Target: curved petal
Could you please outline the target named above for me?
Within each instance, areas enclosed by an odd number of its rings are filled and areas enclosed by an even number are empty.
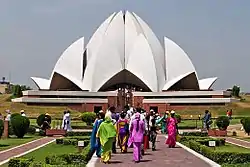
[[[68,79],[72,80],[76,80],[81,81],[82,79],[83,73],[82,75],[83,69],[83,62],[84,44],[84,37],[82,37],[69,46],[63,53],[57,62],[54,69],[52,73],[51,79],[51,81],[54,73],[55,72],[56,72],[69,77]]]
[[[38,89],[43,90],[49,90],[50,80],[42,78],[35,77],[31,77],[32,80],[38,88]]]
[[[127,11],[125,15],[125,67],[126,67],[131,51],[133,48],[134,41],[136,40],[139,34],[143,34],[143,31],[141,27],[134,16],[129,12]]]
[[[133,14],[134,16],[138,22],[138,23],[143,31],[143,33],[145,36],[150,46],[154,57],[154,61],[157,65],[156,64],[157,77],[158,85],[160,89],[162,89],[166,81],[165,62],[164,51],[162,46],[160,42],[157,37],[152,30],[145,21],[140,18],[139,16],[134,13]]]
[[[85,70],[83,84],[86,89],[93,91],[98,91],[104,83],[108,81],[111,77],[120,71],[124,68],[124,26],[123,13],[119,12],[112,20],[103,37],[102,44],[97,48],[97,52],[94,54],[88,62]],[[110,66],[106,64],[107,60],[113,61],[112,62]]]
[[[135,41],[133,49],[131,51],[126,69],[142,80],[151,90],[155,92],[158,91],[158,87],[157,76],[156,67],[153,54],[151,48],[148,43],[144,35],[140,34],[137,38],[137,40]],[[140,61],[143,60],[143,62]]]
[[[92,36],[89,41],[86,47],[87,49],[87,60],[90,60],[92,56],[93,54],[94,56],[96,52],[102,43],[103,37],[107,29],[108,28],[110,23],[116,14],[115,12],[107,18],[98,28]]]
[[[166,61],[167,81],[171,81],[171,80],[180,76],[181,75],[193,72],[195,72],[195,73],[197,77],[196,71],[191,61],[187,55],[176,43],[169,39],[165,37],[164,36],[165,52],[165,57]]]
[[[199,82],[199,86],[201,90],[209,90],[218,78],[216,77],[211,77],[213,78],[208,78],[202,79],[197,82]]]

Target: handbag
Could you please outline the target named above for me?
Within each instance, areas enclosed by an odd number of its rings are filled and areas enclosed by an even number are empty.
[[[181,138],[181,137],[178,133],[176,136],[176,141],[179,142]]]

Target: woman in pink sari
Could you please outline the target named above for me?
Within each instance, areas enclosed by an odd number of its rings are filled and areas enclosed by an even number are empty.
[[[176,143],[177,127],[176,129],[177,125],[177,123],[178,123],[175,117],[175,112],[173,111],[172,110],[170,114],[171,116],[171,117],[167,119],[167,125],[168,135],[168,139],[166,140],[166,144],[170,145],[169,146],[169,148],[174,148],[176,144]]]
[[[132,122],[130,129],[131,137],[131,141],[133,144],[133,156],[135,163],[136,163],[140,162],[141,158],[141,146],[143,142],[143,137],[145,129],[145,125],[144,121],[140,119],[140,113],[136,113],[135,115],[135,119]]]

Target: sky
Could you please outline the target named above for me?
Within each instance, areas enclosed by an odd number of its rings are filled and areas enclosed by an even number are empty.
[[[249,71],[250,55],[249,51],[250,47],[250,0],[174,0],[44,0],[40,1],[28,0],[0,0],[0,79],[4,76],[13,83],[24,84],[35,87],[30,78],[34,76],[45,78],[49,78],[56,62],[62,53],[69,45],[80,37],[85,36],[85,44],[98,27],[111,13],[123,10],[128,10],[134,12],[147,22],[162,43],[164,36],[168,37],[174,41],[187,53],[194,65],[200,79],[204,78],[217,76],[218,78],[213,88],[221,90],[229,88],[236,84],[240,86],[243,91],[250,91]]]

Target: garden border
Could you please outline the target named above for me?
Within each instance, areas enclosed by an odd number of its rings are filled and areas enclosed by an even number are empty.
[[[189,148],[178,142],[176,142],[177,145],[181,147],[185,150],[197,157],[199,158],[210,165],[212,167],[221,167],[221,165],[220,165],[208,158],[204,156]]]
[[[39,146],[29,150],[18,155],[12,157],[8,159],[1,162],[0,161],[0,165],[2,165],[8,162],[10,162],[8,161],[12,158],[15,158],[20,157],[34,151],[43,147],[56,141],[56,139],[54,139],[50,141]],[[28,143],[32,143],[32,142],[40,140],[40,139],[36,140],[33,141]],[[23,146],[29,144],[27,143],[25,144],[23,144]],[[21,147],[22,146],[19,146],[15,148]],[[45,136],[44,138],[46,138]],[[9,150],[10,152],[10,149]]]
[[[87,163],[86,167],[95,167],[96,161],[97,163],[98,157],[96,155],[96,151],[92,156],[89,162]]]

